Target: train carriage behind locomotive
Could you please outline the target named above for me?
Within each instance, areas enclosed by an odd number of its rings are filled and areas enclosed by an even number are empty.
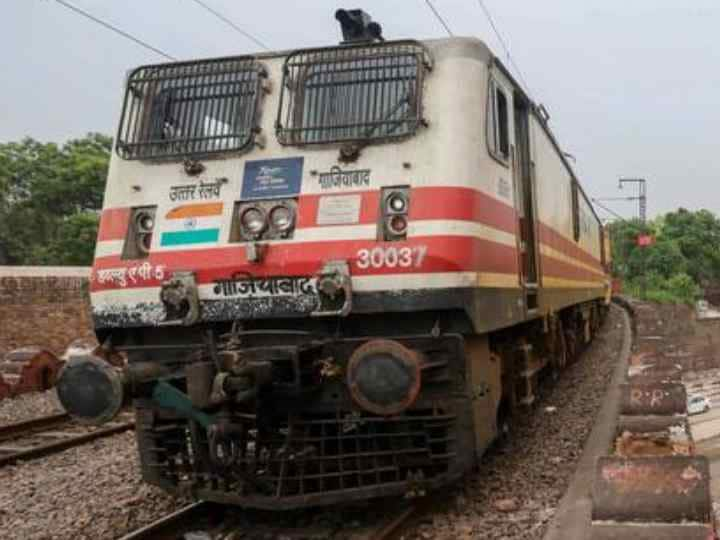
[[[378,27],[359,11],[340,12],[346,42],[336,47],[148,66],[130,72],[109,174],[91,282],[91,300],[96,331],[104,349],[125,352],[129,363],[118,368],[93,355],[72,359],[57,384],[62,401],[73,414],[90,421],[106,421],[130,398],[137,410],[137,436],[144,479],[172,491],[188,490],[205,499],[269,508],[293,507],[388,495],[417,494],[459,478],[496,437],[500,421],[523,404],[531,404],[542,368],[558,369],[593,333],[607,300],[606,258],[601,226],[550,131],[545,117],[480,40],[468,38],[381,42]]]

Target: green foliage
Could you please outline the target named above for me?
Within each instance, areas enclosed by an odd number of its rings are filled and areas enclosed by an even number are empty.
[[[692,304],[702,296],[702,290],[688,274],[683,273],[679,273],[667,278],[655,273],[647,274],[646,293],[646,298],[649,300],[662,303],[679,303]],[[625,292],[630,295],[636,297],[640,297],[641,287],[639,276],[625,283]]]
[[[708,210],[691,211],[681,208],[657,218],[644,226],[638,221],[616,222],[611,225],[611,237],[613,244],[613,273],[624,279],[626,292],[635,296],[639,295],[642,274],[646,277],[647,298],[655,301],[691,303],[702,295],[701,286],[720,283],[720,220]],[[647,247],[636,246],[638,234],[650,234],[656,237],[655,245]]]
[[[5,254],[11,264],[70,264],[85,265],[91,263],[112,143],[111,138],[100,134],[90,134],[83,138],[69,141],[61,146],[54,143],[44,143],[28,138],[18,142],[0,144],[0,258]]]
[[[701,210],[693,212],[680,208],[677,212],[667,213],[663,228],[663,237],[677,244],[682,255],[688,262],[688,273],[697,283],[704,284],[710,282],[715,282],[720,279],[720,220],[711,212],[707,210]]]

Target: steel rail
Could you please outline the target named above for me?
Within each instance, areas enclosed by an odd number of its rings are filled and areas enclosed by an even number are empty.
[[[190,521],[195,523],[195,518],[206,515],[213,506],[213,504],[206,501],[199,501],[190,504],[149,524],[126,535],[121,537],[120,540],[140,540],[170,538],[177,538],[177,533]]]
[[[135,424],[134,420],[111,425],[107,427],[76,435],[72,435],[47,443],[0,455],[0,467],[20,461],[28,461],[59,452],[98,439],[121,433],[134,428]],[[32,426],[25,430],[30,432],[27,436],[31,436],[41,427],[54,427],[59,424],[69,422],[69,416],[62,420],[57,417],[60,415],[55,415],[54,421],[50,421],[52,417],[45,417],[8,426],[2,429],[9,429],[14,430],[13,437],[21,438],[25,432],[17,430],[19,426]],[[10,435],[3,435],[3,440],[9,439]],[[4,433],[0,429],[0,434]]]
[[[217,503],[206,501],[198,501],[183,507],[153,522],[123,536],[118,540],[167,540],[179,538],[190,530],[206,530],[205,526],[199,524],[216,510],[222,511],[229,509]],[[362,538],[369,540],[390,540],[398,537],[409,520],[415,516],[418,510],[418,506],[414,504],[395,512],[391,512],[378,523],[371,531],[362,534]],[[268,533],[268,524],[263,517],[258,523],[244,526],[243,532],[246,534],[255,528],[264,535]],[[296,532],[293,528],[293,533],[288,533],[289,529],[282,527],[276,529],[270,524],[271,529],[282,537],[287,536],[292,537]],[[330,531],[323,533],[323,538],[346,538],[337,535],[337,531]],[[231,522],[232,518],[228,522],[228,514],[225,514],[224,520],[226,525]],[[246,518],[253,514],[244,513]]]
[[[4,441],[8,439],[13,438],[38,429],[43,429],[67,422],[71,417],[66,413],[57,413],[49,415],[18,422],[3,426],[0,426],[0,441]]]
[[[370,535],[370,540],[389,540],[396,537],[408,521],[415,516],[418,509],[417,505],[412,505],[400,511],[398,514],[392,516],[387,520],[380,524],[377,530]]]

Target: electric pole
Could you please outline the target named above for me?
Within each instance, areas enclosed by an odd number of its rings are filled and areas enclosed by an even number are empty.
[[[646,180],[643,178],[620,178],[618,188],[622,189],[623,184],[628,183],[634,183],[638,185],[638,197],[626,197],[625,200],[638,200],[638,207],[640,223],[643,229],[643,236],[645,232],[647,203],[646,188]],[[641,299],[644,300],[646,296],[646,288],[647,284],[646,275],[646,252],[645,254],[646,245],[642,245],[638,242],[641,252],[641,265],[640,294]]]

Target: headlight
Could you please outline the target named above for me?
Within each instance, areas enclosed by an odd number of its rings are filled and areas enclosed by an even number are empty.
[[[251,207],[244,210],[241,215],[241,225],[246,231],[254,235],[260,234],[266,228],[266,221],[264,212],[260,209],[255,207]]]
[[[275,229],[279,231],[286,231],[292,227],[294,218],[292,210],[288,207],[284,205],[277,205],[270,212],[270,225]]]
[[[395,213],[401,213],[406,211],[407,205],[407,201],[404,195],[397,193],[392,193],[387,199],[387,205],[388,211]]]

